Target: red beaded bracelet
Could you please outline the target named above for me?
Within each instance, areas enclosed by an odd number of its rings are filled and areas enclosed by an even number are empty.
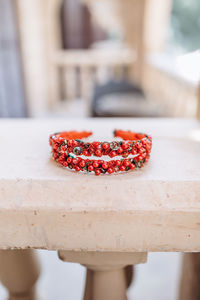
[[[98,141],[90,142],[84,141],[81,139],[91,136],[92,132],[85,131],[79,132],[75,131],[61,132],[50,135],[49,143],[52,148],[52,155],[54,160],[55,160],[63,166],[78,171],[82,171],[93,172],[97,175],[108,173],[109,174],[116,172],[121,172],[143,167],[144,163],[148,162],[152,145],[152,140],[151,136],[144,134],[121,130],[114,130],[114,136],[123,139],[119,141],[117,140],[110,142],[102,142]],[[108,156],[112,158],[120,156],[120,159],[116,159],[107,161],[100,159],[103,156]],[[92,156],[98,157],[98,159],[89,159],[87,158]]]

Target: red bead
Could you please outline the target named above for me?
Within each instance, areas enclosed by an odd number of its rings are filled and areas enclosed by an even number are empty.
[[[59,146],[56,144],[54,144],[53,147],[53,149],[57,151]]]
[[[102,165],[103,170],[104,169],[108,169],[109,165],[107,162],[104,162]]]
[[[94,161],[93,163],[93,167],[96,168],[98,168],[99,164],[98,161]]]
[[[111,152],[110,152],[109,156],[112,158],[116,156],[118,154],[114,151],[113,151]]]
[[[144,153],[146,151],[144,147],[141,147],[139,150],[140,153]]]
[[[147,152],[150,152],[151,148],[151,146],[147,145],[146,148]]]
[[[135,164],[131,163],[129,167],[131,168],[129,169],[133,169],[132,170],[136,168]]]
[[[138,154],[137,153],[137,150],[134,148],[133,148],[131,153],[134,155]]]
[[[130,161],[126,159],[123,161],[123,165],[126,167],[128,167],[130,165]]]
[[[95,152],[95,149],[92,144],[89,146],[89,153],[92,154]]]
[[[62,158],[59,157],[57,160],[57,162],[62,164],[63,162]]]
[[[140,154],[138,157],[139,160],[142,160],[143,158]]]
[[[99,169],[95,169],[95,175],[97,175],[97,176],[101,174],[101,170]]]
[[[124,165],[122,165],[119,167],[120,171],[125,171],[125,169],[126,169]]]
[[[74,167],[75,171],[79,172],[81,170],[79,166],[75,165],[77,166]]]
[[[54,153],[53,156],[54,159],[57,159],[58,157],[58,153]]]
[[[98,160],[99,165],[100,164],[103,164],[105,162],[102,160]]]
[[[100,144],[100,142],[92,142],[92,144],[96,149]]]
[[[142,147],[142,143],[138,142],[136,144],[137,148],[141,148]]]
[[[107,170],[108,173],[110,174],[114,172],[113,168],[109,167]]]
[[[67,144],[70,148],[73,144],[73,140],[68,140]]]
[[[142,142],[143,145],[146,145],[147,141],[146,139],[143,139]]]
[[[125,151],[126,150],[130,147],[129,146],[127,143],[123,142],[122,147]]]
[[[106,142],[102,144],[102,148],[105,150],[108,150],[110,147],[109,143],[106,143]]]
[[[136,162],[139,161],[138,156],[135,156],[134,159]]]
[[[65,158],[65,157],[62,153],[59,158],[61,159],[59,160],[64,160]]]
[[[83,150],[83,151],[82,155],[87,156],[88,156],[88,151],[87,150]]]
[[[61,151],[65,152],[66,150],[65,146],[62,146],[61,149]]]
[[[98,148],[95,152],[95,155],[100,157],[101,155],[102,157],[102,151],[99,149]]]
[[[116,166],[120,166],[121,165],[121,161],[120,160],[116,160],[115,163]]]
[[[93,171],[94,169],[93,165],[89,165],[88,168],[89,171]]]
[[[121,146],[117,151],[118,154],[121,154],[123,152],[123,148]]]
[[[73,164],[77,164],[78,163],[78,159],[74,158],[72,160]]]
[[[69,164],[72,162],[72,158],[70,157],[69,158],[68,156],[67,161]]]
[[[67,167],[68,165],[67,161],[64,161],[63,164],[64,167]]]
[[[86,164],[85,160],[81,160],[79,164],[79,166],[83,168],[83,166],[84,168]]]

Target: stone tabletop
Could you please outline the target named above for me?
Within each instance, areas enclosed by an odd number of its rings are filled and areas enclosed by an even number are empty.
[[[194,120],[162,119],[30,119],[8,120],[0,120],[0,137],[1,141],[0,154],[0,248],[7,248],[14,247],[25,248],[30,247],[35,248],[77,250],[114,251],[200,251],[200,123]],[[94,140],[112,140],[112,130],[117,129],[127,129],[151,134],[153,138],[152,154],[149,163],[143,169],[122,174],[106,175],[97,177],[91,174],[76,173],[63,168],[52,161],[48,141],[49,135],[54,132],[74,129],[81,130],[85,129],[94,130]]]

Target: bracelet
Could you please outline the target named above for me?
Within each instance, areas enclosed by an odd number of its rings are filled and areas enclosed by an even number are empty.
[[[143,167],[146,162],[148,162],[152,145],[152,140],[151,136],[145,134],[122,130],[114,130],[114,136],[123,139],[109,142],[104,141],[104,142],[97,141],[91,142],[84,141],[81,139],[91,136],[93,132],[85,131],[80,132],[74,131],[60,132],[50,135],[49,141],[52,148],[52,155],[53,159],[63,166],[78,171],[94,172],[97,175],[108,173],[109,174],[116,172],[122,172]],[[118,159],[110,160],[104,160],[100,159],[103,155],[112,158],[116,157]],[[88,159],[92,156],[99,159]]]

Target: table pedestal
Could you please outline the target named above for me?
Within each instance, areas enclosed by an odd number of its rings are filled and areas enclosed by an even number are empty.
[[[145,263],[147,259],[147,253],[133,253],[111,252],[90,252],[68,251],[59,251],[58,253],[61,260],[68,262],[74,262],[79,263],[87,267],[87,274],[84,297],[84,300],[127,300],[126,291],[131,282],[132,274],[130,265],[133,265],[141,263]]]

